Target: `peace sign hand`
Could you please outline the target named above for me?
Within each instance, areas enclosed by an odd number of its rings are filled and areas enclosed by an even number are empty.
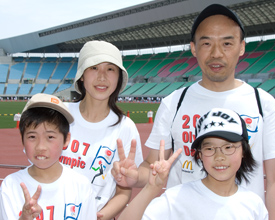
[[[138,179],[138,171],[137,167],[135,163],[136,143],[136,141],[134,138],[131,142],[131,146],[129,154],[127,158],[126,158],[124,150],[122,141],[121,139],[117,139],[117,148],[120,161],[118,161],[114,162],[111,172],[117,183],[119,185],[123,187],[132,187],[137,183]]]
[[[19,219],[20,220],[32,220],[37,217],[38,217],[41,212],[42,212],[42,208],[37,204],[39,196],[40,198],[41,190],[42,190],[40,185],[38,186],[36,191],[32,197],[31,198],[28,190],[25,184],[22,182],[20,185],[23,191],[25,199],[25,204],[24,204],[22,209],[22,213]]]
[[[154,164],[150,164],[151,172],[150,170],[149,180],[149,184],[158,187],[164,187],[167,181],[170,170],[171,167],[173,163],[178,157],[181,154],[182,150],[183,149],[179,149],[175,152],[174,152],[172,156],[167,160],[164,159],[165,144],[164,140],[161,140],[160,143],[159,157],[159,161],[155,161]]]

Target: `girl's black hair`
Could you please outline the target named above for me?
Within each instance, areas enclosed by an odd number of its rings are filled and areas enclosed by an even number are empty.
[[[64,137],[64,143],[66,142],[67,136],[69,132],[69,123],[65,117],[59,112],[55,110],[49,108],[41,107],[35,107],[37,108],[32,108],[27,110],[22,113],[19,124],[19,128],[21,136],[23,143],[23,137],[27,128],[32,127],[36,128],[39,125],[46,122],[47,123],[55,125],[63,135]]]
[[[245,180],[248,184],[249,182],[250,177],[257,166],[257,163],[254,158],[250,149],[250,146],[246,140],[242,140],[241,142],[243,151],[243,155],[241,165],[236,174],[236,178],[235,181],[237,185],[241,184],[242,180]],[[200,147],[195,151],[194,157],[195,161],[198,165],[202,165],[202,171],[206,172],[206,174],[208,174],[203,165],[203,163],[200,158],[200,154],[199,149],[201,149],[201,145],[202,141],[201,141],[198,146]]]
[[[118,119],[116,123],[111,126],[114,126],[120,123],[124,114],[122,110],[116,105],[116,101],[117,101],[120,90],[122,86],[123,78],[122,71],[119,67],[119,77],[116,89],[115,90],[110,96],[109,98],[108,105],[113,112],[118,116]],[[75,100],[77,101],[76,102],[83,100],[86,94],[86,89],[85,89],[83,81],[80,80],[80,79],[76,82],[80,93],[81,93],[79,98]]]

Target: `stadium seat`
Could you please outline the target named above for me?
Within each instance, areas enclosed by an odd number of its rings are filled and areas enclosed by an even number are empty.
[[[162,96],[166,96],[173,92],[174,91],[180,88],[184,85],[185,82],[175,82],[173,83],[172,83],[167,87],[165,89],[158,93],[158,95]]]
[[[126,90],[125,90],[119,95],[127,96],[131,95],[133,93],[145,84],[146,83],[136,83],[134,84]]]
[[[258,88],[262,88],[264,90],[268,92],[275,87],[275,79],[269,79],[267,80],[261,84]]]
[[[18,63],[13,65],[12,65],[10,69],[9,79],[16,79],[20,80],[22,76],[25,65],[25,63]]]
[[[59,63],[51,79],[57,79],[61,80],[63,79],[65,75],[68,71],[72,64],[70,63]],[[51,94],[50,92],[49,94]]]
[[[0,94],[4,94],[5,84],[0,83]]]
[[[5,83],[7,80],[8,71],[9,67],[9,64],[0,64],[0,83]]]
[[[20,88],[19,89],[18,95],[28,95],[32,86],[32,84],[21,84]]]
[[[56,92],[59,92],[69,88],[73,85],[71,84],[61,84],[57,90]]]
[[[138,96],[143,95],[157,85],[157,83],[147,83],[145,84],[137,90],[130,95],[134,96]]]
[[[43,65],[37,78],[38,79],[49,79],[53,72],[53,71],[55,68],[57,64],[55,63],[43,63]]]
[[[257,47],[255,51],[268,51],[272,50],[273,47],[274,49],[275,44],[275,40],[273,39],[269,40],[268,40],[261,42],[259,46]]]
[[[263,54],[263,52],[255,52],[250,54],[245,58],[238,64],[236,69],[236,73],[240,73],[242,74],[249,73],[250,69],[249,69],[256,61],[260,59],[260,58]],[[240,69],[241,66],[244,69]]]
[[[162,62],[161,62],[152,70],[146,75],[147,78],[152,77],[160,77],[159,74],[162,74],[160,73],[176,59],[171,59],[167,58],[167,59],[162,60]]]
[[[135,77],[139,75],[145,76],[161,62],[160,60],[151,60],[149,61],[140,69],[135,73]]]
[[[55,91],[58,85],[59,84],[48,84],[45,89],[43,93],[49,94],[53,94]]]
[[[25,70],[23,78],[26,79],[35,79],[38,73],[39,69],[41,65],[40,63],[27,63],[26,66],[26,70]]]
[[[143,93],[144,96],[155,96],[157,95],[171,84],[170,82],[163,82],[156,84],[154,87],[147,91],[148,92]]]
[[[33,95],[38,93],[42,93],[46,85],[47,84],[40,84],[36,83],[31,91],[31,93],[29,94]]]
[[[265,72],[261,71],[273,61],[275,56],[275,51],[269,51],[266,53],[258,60],[252,65],[244,72],[242,73],[246,74],[250,74],[265,73]]]
[[[7,87],[5,95],[16,95],[17,93],[17,91],[19,84],[13,84],[9,83],[7,86]]]
[[[145,60],[138,60],[134,62],[127,70],[129,77],[129,78],[134,76],[137,71],[142,68],[147,61]]]

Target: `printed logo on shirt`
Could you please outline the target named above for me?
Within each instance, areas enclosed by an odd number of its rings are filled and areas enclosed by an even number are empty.
[[[259,117],[253,117],[246,115],[241,115],[241,116],[245,122],[246,123],[247,131],[250,132],[254,133],[258,132]]]
[[[80,213],[80,211],[82,203],[81,203],[78,205],[72,204],[74,203],[68,203],[70,204],[65,204],[64,220],[65,219],[72,219],[77,220]]]
[[[186,160],[185,161],[182,166],[182,171],[188,173],[193,173],[194,172],[192,164],[192,161]]]
[[[116,149],[115,150],[111,150],[109,147],[105,146],[100,146],[100,147],[98,150],[94,160],[93,161],[90,168],[94,173],[94,177],[92,181],[93,184],[99,184],[100,186],[100,182],[105,179],[107,174],[105,174],[107,169],[111,164],[115,155]]]

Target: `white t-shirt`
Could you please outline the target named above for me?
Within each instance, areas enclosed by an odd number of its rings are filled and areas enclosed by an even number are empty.
[[[183,149],[182,153],[178,160],[174,163],[171,169],[167,185],[168,188],[185,182],[201,179],[205,177],[205,173],[201,171],[201,167],[196,164],[193,157],[194,153],[191,149],[191,145],[195,138],[195,125],[198,118],[215,107],[227,108],[235,111],[240,114],[246,123],[249,137],[249,141],[253,155],[258,164],[258,166],[248,186],[250,190],[256,193],[264,199],[264,188],[263,165],[264,160],[275,158],[275,148],[273,138],[275,134],[275,100],[271,95],[259,88],[259,93],[264,117],[264,121],[260,115],[253,87],[244,82],[241,86],[232,90],[221,92],[214,92],[206,89],[197,82],[188,89],[173,124],[172,123],[180,96],[184,88],[175,91],[163,100],[157,112],[153,128],[151,133],[145,145],[154,149],[159,149],[159,143],[160,139],[165,139],[165,149],[171,149],[171,133],[174,139],[175,151],[179,148]],[[242,185],[246,185],[244,180]]]
[[[79,108],[79,102],[77,103],[65,103],[74,117],[74,121],[70,126],[71,140],[66,150],[64,149],[60,158],[60,162],[66,165],[72,169],[86,176],[94,186],[98,210],[101,210],[115,193],[116,187],[116,183],[111,173],[111,169],[113,165],[114,161],[119,161],[116,142],[118,138],[122,139],[125,155],[127,156],[130,150],[131,143],[132,139],[136,139],[137,143],[135,161],[138,167],[143,160],[140,138],[138,131],[133,121],[129,117],[124,116],[119,124],[112,126],[110,126],[117,122],[118,116],[111,110],[109,114],[103,121],[96,123],[92,123],[85,120],[80,113]]]
[[[146,209],[142,220],[158,220],[162,219],[169,220],[223,220],[268,220],[268,213],[262,199],[254,193],[240,186],[239,185],[238,190],[234,195],[227,197],[223,197],[216,194],[210,190],[199,180],[193,181],[167,189],[165,193],[151,201],[151,202]]]
[[[97,213],[95,200],[89,180],[84,176],[77,173],[63,166],[63,170],[61,176],[55,182],[47,184],[38,182],[29,175],[28,168],[19,171],[9,175],[5,178],[1,185],[0,192],[0,220],[17,220],[25,202],[24,194],[19,183],[24,182],[31,196],[36,192],[38,185],[41,185],[42,189],[38,202],[43,210],[43,220],[52,219],[52,220],[71,219],[88,219],[95,220],[97,219],[96,214]]]

